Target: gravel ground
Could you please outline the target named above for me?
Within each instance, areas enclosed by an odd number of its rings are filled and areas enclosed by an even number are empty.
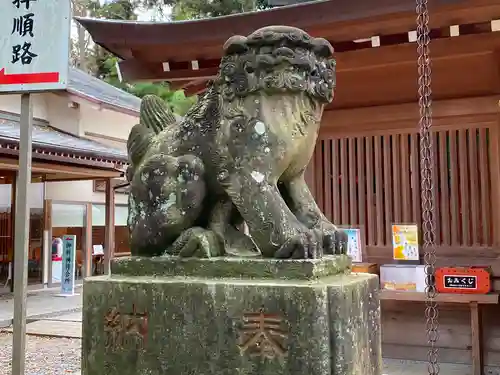
[[[46,337],[26,336],[27,340],[26,347],[26,375],[63,375],[80,374],[81,343],[81,339],[50,338]],[[11,375],[12,341],[12,334],[3,332],[0,332],[0,375]]]

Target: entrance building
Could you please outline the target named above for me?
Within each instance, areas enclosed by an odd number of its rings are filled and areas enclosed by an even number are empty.
[[[123,176],[127,164],[126,141],[131,128],[137,121],[140,99],[105,83],[81,71],[71,68],[67,92],[34,94],[34,116],[32,178],[29,192],[30,222],[28,253],[28,287],[34,289],[57,286],[60,281],[56,258],[52,257],[53,242],[67,234],[76,235],[77,240],[75,265],[77,282],[81,282],[83,277],[107,272],[110,258],[116,255],[128,255],[127,206],[127,189],[119,186],[125,183]],[[14,255],[16,188],[16,179],[18,168],[20,95],[1,95],[0,100],[0,294],[12,292],[13,285]]]

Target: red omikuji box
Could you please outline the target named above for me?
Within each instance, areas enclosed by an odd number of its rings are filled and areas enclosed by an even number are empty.
[[[437,291],[440,293],[477,294],[488,294],[491,290],[491,271],[489,267],[477,266],[473,266],[469,267],[441,267],[436,270],[435,274]]]

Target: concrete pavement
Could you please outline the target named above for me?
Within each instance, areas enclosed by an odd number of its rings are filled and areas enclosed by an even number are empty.
[[[50,289],[34,292],[29,292],[27,299],[27,320],[33,320],[42,317],[57,314],[59,315],[80,309],[82,306],[81,285],[75,289],[75,292],[80,294],[69,297],[60,297],[56,295],[59,291],[59,288]],[[0,297],[0,327],[9,327],[12,323],[14,307],[14,301],[13,296],[9,295]]]

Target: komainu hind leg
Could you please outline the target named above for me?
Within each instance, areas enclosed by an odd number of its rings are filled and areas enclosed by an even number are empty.
[[[243,224],[243,219],[231,201],[228,198],[218,202],[213,211],[210,223],[210,228],[218,235],[219,239],[223,242],[225,253],[230,256],[249,257],[260,255],[260,252],[251,238],[242,231],[237,229],[238,225]]]
[[[261,255],[251,238],[236,228],[236,225],[242,220],[231,201],[227,200],[223,200],[218,202],[213,209],[209,220],[208,229],[200,227],[195,227],[185,230],[167,250],[164,255],[170,255],[184,257],[195,257],[206,258],[226,255],[230,256],[249,257]]]

